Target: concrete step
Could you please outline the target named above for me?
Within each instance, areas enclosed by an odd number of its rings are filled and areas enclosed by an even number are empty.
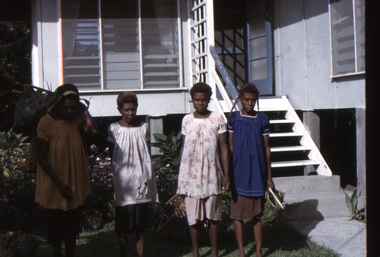
[[[284,200],[285,208],[283,212],[283,216],[285,220],[323,220],[327,218],[338,217],[349,217],[349,212],[346,203],[344,194],[340,189],[340,177],[335,175],[331,176],[326,176],[317,175],[313,176],[285,177],[278,178],[274,178],[275,188],[286,193]]]
[[[336,175],[330,176],[314,175],[309,176],[303,176],[283,177],[273,178],[276,189],[280,190],[288,194],[292,193],[313,192],[336,191],[340,191],[340,177]]]

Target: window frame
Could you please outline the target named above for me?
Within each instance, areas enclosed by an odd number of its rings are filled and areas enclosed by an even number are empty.
[[[125,88],[109,89],[105,88],[105,62],[103,54],[103,41],[101,5],[102,0],[97,0],[98,17],[97,17],[99,29],[98,30],[99,57],[100,87],[97,89],[87,89],[82,87],[78,87],[80,92],[91,93],[97,94],[98,93],[108,93],[124,91],[149,92],[162,91],[179,91],[188,90],[184,86],[184,65],[183,60],[184,48],[182,40],[182,25],[181,0],[176,0],[177,3],[176,18],[175,17],[177,27],[176,32],[178,36],[177,40],[178,44],[177,48],[178,54],[178,72],[177,77],[178,83],[178,87],[170,87],[144,88],[144,81],[143,58],[142,47],[143,49],[142,40],[142,19],[141,11],[142,5],[141,0],[137,0],[139,18],[138,16],[139,50],[140,48],[139,57],[140,69],[139,73],[140,79],[140,88]],[[62,4],[63,0],[60,0],[58,5],[59,11],[58,32],[59,30],[59,50],[60,54],[59,59],[60,72],[59,77],[61,84],[65,83],[65,73],[63,47],[63,31]]]
[[[335,78],[347,77],[360,75],[364,75],[366,72],[365,67],[363,72],[358,70],[358,66],[357,45],[357,32],[356,23],[357,19],[356,14],[357,13],[356,8],[355,0],[351,0],[352,4],[352,8],[353,16],[352,15],[353,23],[353,27],[352,25],[354,40],[354,48],[355,68],[355,72],[351,72],[342,74],[334,74],[334,65],[333,50],[334,52],[333,45],[333,22],[331,8],[331,0],[329,0],[329,17],[330,49],[331,73],[330,78],[334,79]],[[364,33],[364,39],[365,37],[365,31]],[[365,51],[364,53],[364,59],[365,57]]]

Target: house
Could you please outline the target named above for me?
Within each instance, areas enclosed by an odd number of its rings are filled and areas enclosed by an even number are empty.
[[[247,81],[255,83],[260,91],[260,110],[270,113],[273,119],[273,129],[285,130],[273,135],[271,140],[275,142],[271,152],[280,159],[274,168],[301,167],[303,174],[317,173],[323,175],[339,174],[342,178],[349,177],[350,183],[358,188],[359,207],[365,207],[365,117],[366,113],[365,82],[364,0],[325,0],[319,1],[297,0],[234,0],[137,0],[131,1],[115,0],[111,1],[89,0],[31,0],[32,34],[32,67],[33,85],[45,88],[49,85],[57,86],[64,83],[72,83],[78,86],[83,97],[91,100],[90,112],[97,117],[118,116],[115,98],[121,91],[132,90],[137,93],[139,100],[139,115],[150,115],[152,133],[162,131],[162,121],[166,116],[190,113],[192,108],[188,91],[192,84],[203,80],[212,86],[214,93],[210,108],[227,114],[230,110],[236,87]],[[350,171],[332,170],[328,167],[335,162],[350,164]],[[318,149],[323,152],[323,144],[330,157],[329,166]],[[334,122],[335,132],[323,124],[328,118]],[[340,114],[348,116],[343,125],[338,123]],[[296,141],[296,146],[284,146],[282,142]],[[344,157],[346,149],[354,149],[352,156]],[[343,135],[341,126],[349,127],[351,132]],[[338,136],[344,142],[336,141]]]

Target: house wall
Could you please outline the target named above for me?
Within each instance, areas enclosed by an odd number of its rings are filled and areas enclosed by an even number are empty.
[[[357,75],[331,79],[331,62],[329,12],[329,0],[278,0],[274,1],[273,20],[274,50],[275,90],[276,95],[287,95],[294,108],[300,110],[325,109],[356,108],[365,108],[365,75]]]

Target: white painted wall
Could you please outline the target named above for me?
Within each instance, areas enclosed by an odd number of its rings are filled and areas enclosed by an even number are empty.
[[[190,102],[189,104],[187,89],[171,91],[159,91],[147,92],[137,91],[135,92],[138,98],[139,104],[137,114],[140,115],[146,115],[157,116],[171,114],[177,114],[188,113],[190,110]],[[86,93],[80,93],[81,97],[91,101],[89,110],[92,116],[97,117],[120,116],[117,107],[116,101],[118,93],[114,92],[112,93],[102,94],[100,93],[95,95]]]
[[[33,76],[32,81],[33,85],[38,86],[43,88],[47,88],[47,83],[51,84],[55,88],[61,84],[60,77],[60,44],[61,38],[59,32],[58,14],[59,10],[57,5],[58,1],[40,0],[34,0],[32,11],[33,28],[37,33],[33,32],[32,41],[32,74]]]
[[[287,95],[295,109],[324,109],[347,108],[365,108],[365,75],[359,75],[331,80],[330,34],[328,4],[328,0],[276,0],[274,3],[274,13],[273,18],[275,89],[276,95]]]

